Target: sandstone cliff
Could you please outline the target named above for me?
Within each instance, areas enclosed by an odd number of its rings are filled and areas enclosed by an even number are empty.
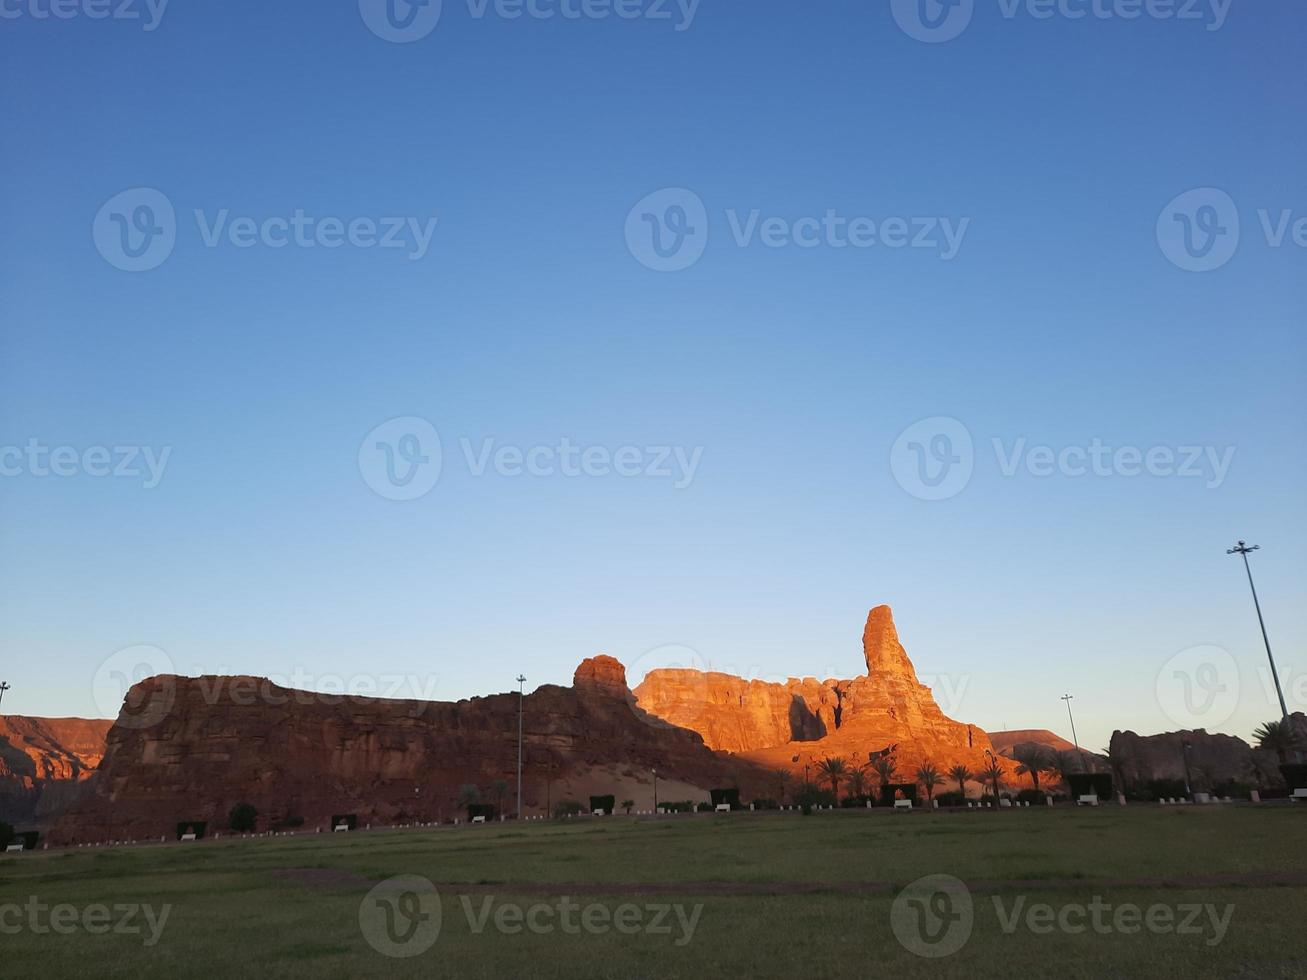
[[[1130,783],[1145,783],[1151,779],[1182,779],[1185,775],[1185,741],[1190,744],[1187,754],[1191,783],[1206,787],[1229,780],[1253,784],[1279,782],[1278,760],[1274,753],[1255,748],[1241,738],[1197,729],[1142,736],[1132,731],[1113,731],[1110,744],[1110,756],[1118,775]],[[1302,739],[1307,740],[1307,715],[1296,711],[1290,719]]]
[[[459,814],[457,802],[461,786],[477,785],[484,800],[514,811],[519,698],[516,692],[449,703],[329,696],[285,689],[257,677],[157,677],[138,683],[127,696],[120,720],[109,732],[107,751],[90,796],[68,810],[51,835],[54,843],[170,836],[178,820],[204,820],[220,831],[232,806],[246,800],[259,809],[260,829],[293,821],[314,828],[336,813],[357,813],[362,823],[448,820]],[[748,762],[712,753],[698,735],[644,715],[628,690],[622,665],[608,656],[582,662],[571,688],[544,686],[524,697],[524,814],[539,814],[561,799],[611,791],[645,809],[652,805],[652,769],[657,769],[662,801],[695,789],[702,800],[713,786],[739,786],[746,799],[765,791],[765,775]],[[494,784],[502,779],[509,789],[497,792]]]
[[[929,688],[919,682],[914,668],[899,638],[889,606],[871,609],[863,633],[863,654],[868,674],[849,680],[789,679],[785,684],[746,680],[731,675],[690,670],[651,670],[634,692],[640,707],[670,723],[699,732],[710,747],[738,754],[771,767],[783,767],[798,772],[828,756],[843,756],[852,767],[865,764],[871,754],[894,748],[902,777],[909,778],[916,765],[928,759],[942,769],[961,763],[978,770],[992,746],[984,731],[944,716]]]
[[[0,820],[13,824],[43,823],[74,799],[82,781],[88,778],[100,763],[111,721],[73,718],[50,719],[19,716],[0,716]]]

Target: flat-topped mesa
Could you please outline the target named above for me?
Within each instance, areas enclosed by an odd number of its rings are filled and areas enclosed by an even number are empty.
[[[602,654],[583,660],[574,673],[573,688],[578,690],[595,692],[607,696],[624,699],[630,699],[631,695],[627,682],[625,669],[622,663],[611,656]]]
[[[863,633],[863,648],[868,675],[872,677],[902,677],[916,683],[917,679],[913,665],[900,641],[894,622],[891,608],[887,605],[881,605],[870,610]]]

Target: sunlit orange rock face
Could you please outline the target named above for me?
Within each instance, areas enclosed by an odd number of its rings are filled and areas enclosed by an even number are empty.
[[[0,715],[0,818],[12,823],[40,823],[73,800],[80,783],[91,775],[99,764],[105,751],[106,735],[112,723],[107,720],[68,718],[37,718]]]
[[[652,670],[634,692],[641,708],[675,725],[697,731],[711,748],[732,752],[770,766],[798,771],[827,757],[841,756],[851,768],[865,764],[871,755],[893,748],[901,776],[908,780],[918,764],[929,759],[942,770],[961,763],[979,770],[992,743],[981,729],[945,717],[928,687],[920,683],[898,635],[889,606],[872,608],[865,625],[862,644],[868,674],[850,680],[805,678],[773,683],[696,670]]]

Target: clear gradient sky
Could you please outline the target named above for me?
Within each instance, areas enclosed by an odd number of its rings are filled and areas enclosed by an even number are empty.
[[[1236,1],[1220,23],[1205,0],[1202,19],[1040,16],[1009,0],[976,0],[971,21],[954,39],[928,44],[900,27],[904,5],[707,0],[668,19],[510,18],[449,0],[428,36],[392,44],[368,28],[357,3],[171,2],[157,22],[38,17],[47,0],[5,0],[0,39],[5,124],[0,132],[0,432],[0,512],[0,668],[6,713],[100,716],[108,658],[136,644],[159,648],[180,673],[239,672],[359,686],[359,678],[450,699],[569,679],[582,657],[608,651],[632,668],[691,662],[762,678],[855,675],[867,609],[891,603],[907,650],[953,716],[989,728],[1048,727],[1068,735],[1062,693],[1074,693],[1081,743],[1098,749],[1115,729],[1174,730],[1181,683],[1207,690],[1215,727],[1241,735],[1278,713],[1263,685],[1265,656],[1242,568],[1224,549],[1247,538],[1291,709],[1307,710],[1306,248],[1261,226],[1307,217],[1306,8]],[[223,212],[234,218],[439,219],[427,250],[204,242]],[[738,244],[732,226],[758,220],[818,218],[968,222],[954,258],[927,247]],[[1004,470],[1001,447],[1206,447],[1234,455],[1222,474],[1129,476],[1129,455],[1106,472]],[[702,451],[692,477],[516,474],[511,455],[476,475],[477,455],[489,447],[558,447],[563,439],[657,470],[658,446]],[[154,188],[176,209],[175,248],[151,271],[125,272],[106,257],[104,205],[132,188]],[[407,502],[378,491],[377,442],[404,436],[385,421],[424,418],[440,435],[443,463],[431,492]],[[672,235],[672,200],[704,202],[703,256],[681,271],[655,272],[638,234],[646,212]],[[1208,271],[1181,269],[1170,202],[1193,188],[1214,188],[1190,210],[1199,232],[1239,220],[1237,251],[1189,254]],[[171,448],[161,478],[90,475],[86,449]],[[933,501],[911,474],[956,456],[971,478]],[[77,450],[71,476],[42,475],[25,446]],[[685,189],[632,217],[636,202],[667,187]]]

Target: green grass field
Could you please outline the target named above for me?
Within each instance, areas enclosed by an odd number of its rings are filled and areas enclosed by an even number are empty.
[[[733,814],[389,831],[45,852],[0,857],[0,972],[6,977],[373,976],[630,978],[924,976],[1307,977],[1307,806],[1230,806],[941,813]],[[942,873],[965,883],[942,893],[910,882]],[[409,884],[373,887],[401,874],[434,882],[438,898]]]

